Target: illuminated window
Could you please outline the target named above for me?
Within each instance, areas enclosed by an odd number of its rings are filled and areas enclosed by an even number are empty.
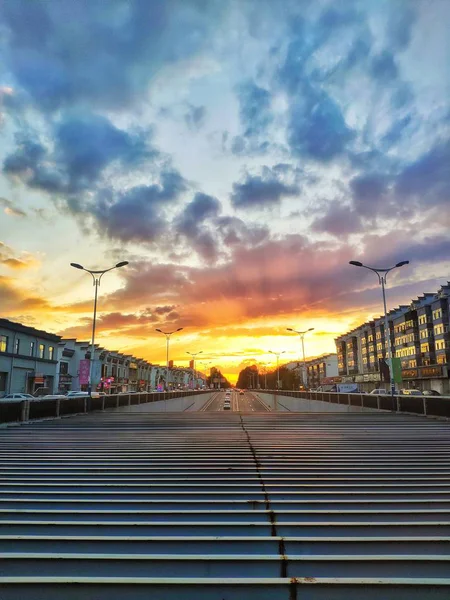
[[[2,335],[0,337],[0,352],[7,352],[8,344],[8,338],[9,337]]]

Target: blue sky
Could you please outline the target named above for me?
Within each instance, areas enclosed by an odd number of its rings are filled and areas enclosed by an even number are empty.
[[[308,1],[133,1],[5,0],[0,9],[0,125],[2,134],[0,188],[0,309],[4,316],[87,340],[92,301],[89,280],[67,266],[73,260],[91,268],[129,259],[130,266],[103,279],[99,334],[102,343],[162,361],[164,343],[154,333],[155,326],[185,326],[175,359],[185,360],[185,350],[202,345],[210,356],[233,367],[239,356],[265,357],[269,345],[296,356],[296,341],[281,336],[284,326],[314,326],[319,333],[311,337],[311,354],[333,349],[333,337],[380,310],[376,281],[347,266],[348,259],[360,258],[378,265],[407,258],[412,265],[392,277],[390,295],[392,305],[439,287],[449,275],[450,111],[449,39],[450,5],[446,0]]]

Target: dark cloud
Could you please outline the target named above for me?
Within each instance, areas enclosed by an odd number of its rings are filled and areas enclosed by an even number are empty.
[[[27,213],[10,200],[5,198],[0,197],[0,207],[3,207],[6,214],[13,216],[22,217],[26,217]]]
[[[288,140],[291,151],[298,156],[307,156],[318,161],[327,162],[345,151],[348,143],[354,138],[354,133],[347,125],[341,110],[336,102],[324,91],[305,85],[301,91],[300,100],[292,102],[289,111]]]
[[[270,207],[279,203],[283,197],[295,196],[299,194],[300,190],[298,184],[288,184],[283,182],[280,178],[277,173],[267,167],[264,167],[260,176],[247,174],[243,182],[233,184],[233,192],[231,196],[232,205],[236,208],[259,208]]]
[[[116,127],[104,117],[87,112],[82,116],[66,115],[54,124],[51,132],[52,150],[46,147],[38,140],[18,134],[17,150],[5,158],[2,170],[7,174],[18,175],[31,187],[43,190],[51,194],[60,193],[73,194],[92,187],[100,177],[103,171],[114,162],[124,169],[138,169],[143,163],[157,158],[159,154],[151,145],[148,131],[129,132]]]
[[[205,106],[199,106],[189,105],[188,110],[185,115],[184,118],[187,125],[190,129],[199,129],[203,126],[205,119],[207,110]]]
[[[240,115],[241,121],[244,127],[244,136],[252,137],[266,132],[268,125],[272,122],[273,118],[271,112],[271,95],[269,91],[256,85],[253,81],[248,81],[238,86],[237,90],[240,107]]]
[[[222,3],[216,1],[164,2],[157,0],[120,0],[110,3],[99,0],[61,0],[57,2],[17,0],[5,0],[2,4],[2,17],[10,45],[5,57],[19,85],[24,89],[35,104],[45,111],[53,111],[60,108],[85,102],[111,108],[122,108],[144,93],[152,76],[165,65],[172,64],[198,53],[206,44],[223,9]]]
[[[189,204],[185,206],[174,222],[176,234],[187,239],[198,254],[208,261],[213,261],[217,259],[219,251],[217,236],[213,235],[207,226],[206,222],[218,216],[221,210],[221,204],[216,198],[199,192]]]
[[[383,212],[387,202],[386,196],[388,180],[385,175],[374,173],[369,173],[354,177],[350,182],[350,188],[352,193],[354,206],[357,213],[367,217],[374,216]]]
[[[184,179],[175,171],[162,171],[160,178],[160,183],[149,186],[136,186],[125,192],[114,194],[109,191],[98,198],[96,203],[90,207],[90,211],[96,219],[99,229],[110,237],[124,241],[138,241],[148,243],[163,236],[169,226],[165,210],[176,202],[180,194],[187,188]]]
[[[395,80],[398,75],[398,69],[393,56],[391,52],[385,50],[379,54],[373,57],[370,66],[370,73],[374,79],[381,83],[388,84]]]
[[[133,133],[116,128],[107,118],[98,115],[86,113],[82,115],[65,117],[57,126],[55,133],[55,145],[56,161],[64,165],[67,170],[72,189],[83,187],[98,179],[103,170],[114,161],[119,161],[122,167],[139,167],[143,162],[158,157],[158,152],[151,147],[148,141],[148,132],[139,132]]]
[[[345,236],[359,231],[363,228],[360,216],[353,210],[349,207],[344,205],[335,199],[327,206],[325,215],[316,218],[312,225],[312,230],[321,233],[328,233],[338,237]]]
[[[407,200],[415,200],[423,206],[438,205],[443,205],[448,207],[450,200],[450,140],[438,144],[422,155],[416,160],[407,165],[400,173],[397,178],[395,186],[395,193],[399,195],[401,203]]]

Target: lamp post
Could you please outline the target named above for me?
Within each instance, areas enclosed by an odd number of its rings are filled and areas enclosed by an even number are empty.
[[[171,332],[165,332],[159,329],[154,329],[158,332],[162,333],[166,338],[166,390],[169,391],[169,344],[171,335],[182,330],[184,328],[178,328],[178,329]]]
[[[195,364],[196,356],[203,352],[204,351],[199,351],[195,353],[187,352],[186,353],[193,357],[193,363],[192,376],[193,382],[192,387],[194,390],[195,376]]]
[[[77,263],[70,263],[70,266],[90,273],[93,279],[93,284],[95,288],[94,301],[94,307],[92,331],[91,349],[89,370],[88,387],[88,394],[91,395],[92,389],[92,383],[94,355],[95,337],[96,320],[97,304],[98,288],[100,284],[102,276],[107,272],[128,265],[128,261],[123,261],[118,263],[114,266],[108,269],[100,270],[92,270],[84,268],[83,266]]]
[[[277,352],[269,351],[269,353],[276,355],[277,363],[276,362],[277,366],[277,390],[281,389],[280,388],[279,371],[279,356],[284,353],[285,353],[285,351]]]
[[[204,362],[202,361],[201,363],[205,369],[206,373],[205,371],[206,378],[207,376],[208,366],[212,364],[212,361]],[[211,369],[209,369],[210,373],[210,377],[211,381],[210,380],[210,385],[212,384]]]
[[[386,303],[385,287],[388,273],[394,269],[409,264],[408,260],[397,263],[397,264],[392,267],[388,268],[376,268],[370,267],[358,261],[349,261],[349,264],[359,267],[363,267],[376,273],[378,277],[379,283],[382,287],[384,314],[385,343],[387,347],[387,352],[389,364],[390,383],[391,391],[391,396],[393,399],[395,392],[395,384],[394,379],[392,355],[390,335]]]
[[[305,334],[309,332],[314,330],[314,328],[310,328],[304,331],[301,331],[295,330],[291,328],[287,328],[288,331],[299,334],[301,339],[302,347],[303,362],[304,374],[303,381],[305,388],[309,388],[309,384],[307,370],[305,354],[304,339]]]

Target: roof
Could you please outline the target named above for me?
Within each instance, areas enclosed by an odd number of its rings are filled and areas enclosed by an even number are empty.
[[[3,328],[35,337],[46,339],[54,342],[58,342],[61,340],[61,336],[31,327],[27,326],[8,320],[9,319],[0,318],[0,328]]]

